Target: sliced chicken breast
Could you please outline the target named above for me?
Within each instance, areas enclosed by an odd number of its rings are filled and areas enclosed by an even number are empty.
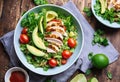
[[[55,51],[58,52],[59,50],[59,49],[56,45],[52,44],[50,44],[49,47],[50,48]]]
[[[48,47],[47,50],[48,53],[55,53],[57,52]]]
[[[52,38],[45,38],[46,41],[47,39],[47,41],[60,47],[61,46],[63,45],[62,41],[58,39]]]
[[[59,26],[53,26],[51,27],[47,27],[46,31],[49,32],[56,31],[60,33],[65,36],[67,36],[67,34],[64,29],[65,28],[63,28]]]

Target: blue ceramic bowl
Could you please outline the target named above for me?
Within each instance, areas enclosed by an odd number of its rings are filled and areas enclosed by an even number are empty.
[[[84,39],[83,34],[82,27],[79,21],[78,20],[71,12],[64,8],[56,5],[49,4],[45,5],[37,6],[31,9],[24,14],[19,21],[16,27],[14,35],[14,45],[16,53],[19,59],[25,67],[34,72],[41,75],[52,75],[60,73],[66,70],[71,66],[73,65],[80,55],[83,45],[84,41],[83,41]],[[21,50],[20,51],[20,46],[19,39],[22,29],[21,24],[20,24],[22,19],[27,16],[28,13],[33,12],[38,12],[44,8],[49,10],[59,11],[63,12],[63,14],[71,15],[73,18],[74,24],[76,25],[78,32],[78,37],[77,41],[78,43],[75,50],[73,54],[68,60],[67,64],[59,66],[59,67],[52,68],[47,71],[44,71],[43,68],[36,68],[31,64],[28,63],[25,56]]]
[[[117,22],[110,23],[110,21],[106,20],[101,17],[97,15],[96,14],[94,8],[95,3],[96,5],[96,0],[92,0],[91,5],[92,10],[93,14],[96,18],[97,20],[103,24],[108,27],[115,28],[120,28],[120,24],[116,23]]]

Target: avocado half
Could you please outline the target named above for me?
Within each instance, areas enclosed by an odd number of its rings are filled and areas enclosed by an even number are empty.
[[[44,56],[46,54],[35,47],[28,44],[26,46],[29,52],[34,55],[37,56]]]
[[[47,49],[44,43],[40,37],[38,35],[38,27],[35,27],[34,31],[33,29],[32,38],[34,43],[36,47],[40,48],[41,49],[46,50]]]

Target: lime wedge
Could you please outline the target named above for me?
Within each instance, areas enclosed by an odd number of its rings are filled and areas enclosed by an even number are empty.
[[[94,77],[89,80],[87,81],[90,82],[98,82],[97,78]]]
[[[87,80],[84,74],[79,74],[75,76],[70,82],[87,82]]]

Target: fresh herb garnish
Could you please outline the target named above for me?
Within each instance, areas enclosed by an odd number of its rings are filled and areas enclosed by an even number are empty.
[[[85,73],[85,75],[90,75],[92,71],[89,69],[87,69]]]
[[[89,17],[92,16],[92,13],[90,8],[86,7],[85,6],[83,11],[87,14],[86,15]]]
[[[112,77],[112,72],[111,74],[108,70],[107,75],[107,76],[111,81]]]
[[[108,45],[108,41],[106,37],[103,37],[104,31],[103,31],[99,29],[100,30],[98,30],[94,33],[94,37],[92,43],[93,45],[97,44],[97,43],[101,45],[106,46]]]
[[[93,52],[90,52],[88,55],[88,59],[91,60],[93,56]]]
[[[46,0],[34,0],[35,5],[39,5],[48,4],[48,1]]]

